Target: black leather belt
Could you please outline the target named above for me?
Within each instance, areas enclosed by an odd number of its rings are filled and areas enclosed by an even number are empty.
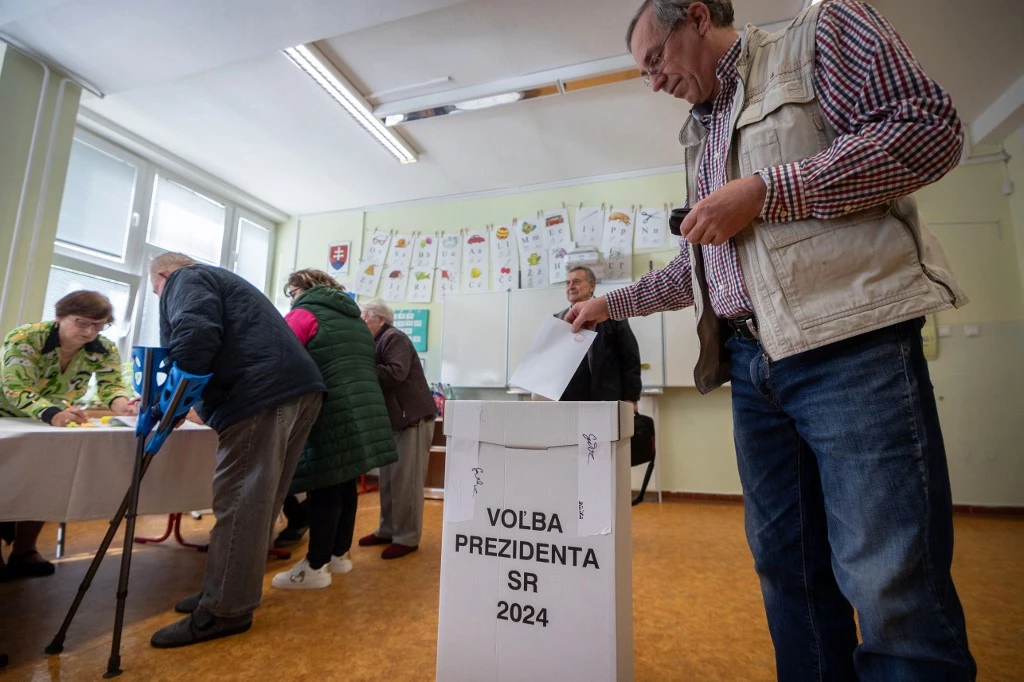
[[[757,326],[755,315],[749,315],[741,318],[726,319],[725,321],[734,332],[738,336],[749,340],[760,341],[760,337]]]

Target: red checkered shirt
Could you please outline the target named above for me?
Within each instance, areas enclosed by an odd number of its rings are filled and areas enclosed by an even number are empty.
[[[949,95],[925,73],[891,25],[870,6],[851,0],[835,0],[822,8],[817,25],[814,87],[821,110],[839,136],[829,148],[808,159],[758,171],[768,188],[761,218],[769,223],[811,218],[830,219],[901,197],[941,178],[959,161],[963,142],[961,123]],[[694,298],[688,249],[684,243],[679,254],[661,270],[652,271],[631,285],[606,294],[612,319],[621,319],[691,306]],[[726,169],[730,152],[729,119],[739,78],[736,68],[742,49],[739,38],[721,59],[716,71],[722,86],[705,121],[709,131],[705,151],[697,170],[697,202],[727,183]],[[754,311],[731,240],[720,246],[697,246],[703,250],[711,305],[720,318],[739,318]]]

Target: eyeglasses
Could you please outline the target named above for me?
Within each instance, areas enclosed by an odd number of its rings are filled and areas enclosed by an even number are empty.
[[[286,285],[284,291],[285,296],[289,299],[294,299],[303,291],[296,287],[290,287]]]
[[[679,22],[671,29],[656,53],[652,57],[649,61],[647,70],[641,72],[642,80],[646,87],[650,87],[653,78],[660,75],[661,71],[664,66],[663,59],[664,53],[667,43],[676,30],[683,22]]]
[[[98,332],[103,331],[110,328],[113,324],[109,321],[101,322],[89,320],[84,318],[76,317],[75,316],[74,321],[76,327],[81,330],[94,329]]]

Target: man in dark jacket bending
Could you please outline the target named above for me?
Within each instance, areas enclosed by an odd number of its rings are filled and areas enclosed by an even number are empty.
[[[626,320],[608,320],[597,325],[596,330],[598,335],[560,398],[561,401],[627,401],[637,404],[642,389],[640,353],[636,338]],[[590,268],[581,266],[573,269],[568,273],[566,284],[566,295],[570,305],[592,298],[596,287],[596,276]],[[555,315],[563,320],[569,308]]]
[[[177,603],[176,610],[189,616],[156,632],[150,642],[157,648],[177,647],[245,632],[252,625],[252,613],[260,604],[265,561],[275,519],[290,484],[298,459],[321,406],[325,387],[317,367],[269,299],[242,278],[222,268],[196,263],[184,254],[166,253],[154,259],[149,267],[153,290],[160,298],[161,340],[171,359],[186,373],[213,375],[202,393],[198,411],[203,421],[217,432],[219,441],[213,484],[213,509],[216,521],[211,532],[203,590]]]

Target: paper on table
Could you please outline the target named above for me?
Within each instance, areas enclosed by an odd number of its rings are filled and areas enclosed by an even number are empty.
[[[607,534],[611,532],[612,518],[612,452],[611,445],[612,435],[608,431],[607,412],[599,407],[599,403],[581,403],[579,408],[578,477],[578,533],[580,537]]]
[[[546,318],[530,345],[529,349],[510,379],[510,385],[533,392],[551,400],[559,399],[596,337],[596,332],[583,330],[573,334],[570,324],[552,316]]]

